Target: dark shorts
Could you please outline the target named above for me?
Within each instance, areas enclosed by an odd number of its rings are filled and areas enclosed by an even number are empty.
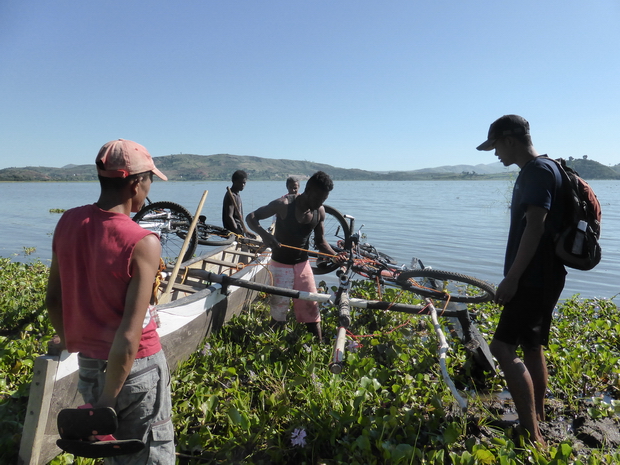
[[[564,286],[564,276],[550,288],[545,288],[521,286],[511,301],[504,306],[494,338],[509,345],[519,345],[529,348],[548,345],[550,328],[554,309]]]

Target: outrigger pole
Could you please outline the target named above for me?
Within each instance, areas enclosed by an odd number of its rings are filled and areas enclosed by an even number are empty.
[[[187,275],[226,286],[230,285],[258,291],[301,300],[312,301],[335,304],[333,300],[334,296],[329,294],[317,293],[277,287],[236,278],[203,270],[193,269],[189,269]],[[429,315],[431,311],[428,305],[417,305],[371,300],[367,300],[356,298],[349,298],[350,307],[379,310],[391,310],[416,315]],[[447,309],[441,312],[441,316],[458,318],[467,313],[467,310],[453,310]]]

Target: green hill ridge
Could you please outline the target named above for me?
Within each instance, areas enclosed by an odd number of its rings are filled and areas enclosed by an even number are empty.
[[[225,154],[207,155],[179,154],[154,157],[155,163],[168,177],[170,181],[229,181],[233,172],[238,169],[245,170],[251,180],[264,180],[283,181],[292,174],[305,179],[318,170],[326,171],[334,180],[375,180],[392,181],[490,179],[508,179],[515,176],[515,171],[503,167],[494,173],[476,173],[476,167],[468,165],[459,165],[455,167],[446,167],[407,171],[379,172],[356,169],[339,168],[330,165],[306,161],[266,158]],[[43,167],[6,168],[0,170],[0,181],[97,181],[97,175],[93,164],[85,165],[67,165],[61,168]],[[610,167],[584,157],[579,159],[569,158],[568,165],[574,168],[585,179],[620,179],[620,164]]]

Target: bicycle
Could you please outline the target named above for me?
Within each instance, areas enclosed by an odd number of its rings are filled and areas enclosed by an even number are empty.
[[[460,396],[448,373],[446,365],[446,355],[449,348],[438,320],[438,313],[431,299],[427,298],[423,304],[414,304],[357,298],[349,296],[352,275],[365,273],[397,287],[403,286],[419,275],[431,281],[435,288],[420,287],[407,284],[417,294],[428,293],[441,299],[456,301],[461,294],[454,295],[444,289],[437,289],[437,280],[455,280],[462,283],[465,278],[474,281],[466,283],[468,288],[482,287],[485,294],[476,296],[477,300],[487,300],[493,297],[493,290],[490,284],[458,273],[442,272],[425,268],[419,262],[420,270],[411,270],[396,266],[388,255],[381,253],[369,244],[359,244],[360,232],[353,236],[346,233],[353,229],[354,217],[347,216],[349,223],[331,206],[327,210],[332,217],[332,226],[328,227],[330,238],[338,238],[337,243],[331,247],[346,251],[349,257],[345,264],[336,264],[331,261],[325,263],[325,268],[338,269],[339,285],[335,295],[326,293],[301,291],[240,279],[223,274],[217,274],[204,270],[189,270],[188,275],[210,282],[220,283],[225,286],[232,285],[267,293],[291,298],[325,303],[338,307],[338,328],[329,370],[337,375],[344,369],[345,359],[345,351],[348,329],[351,324],[351,307],[370,309],[396,311],[418,316],[427,315],[431,317],[432,323],[439,340],[439,362],[444,379],[463,410],[467,408],[467,400]],[[466,307],[455,307],[446,302],[440,316],[454,319],[460,324],[462,332],[460,339],[479,367],[484,370],[494,372],[495,365],[487,343],[476,327]],[[356,263],[356,258],[364,257],[364,267]],[[369,267],[368,262],[373,262],[379,266]],[[315,256],[318,252],[308,251]],[[346,250],[339,247],[346,246]]]
[[[486,371],[495,371],[495,365],[487,343],[476,327],[466,306],[450,310],[449,302],[476,303],[492,300],[494,293],[494,286],[484,281],[459,273],[437,270],[425,267],[419,259],[414,259],[415,269],[395,265],[394,260],[386,254],[380,252],[371,244],[359,242],[363,236],[360,229],[357,233],[349,237],[342,237],[331,247],[340,252],[344,250],[349,254],[349,261],[338,269],[339,284],[334,304],[339,308],[339,326],[330,368],[333,373],[340,373],[343,367],[346,333],[351,322],[350,307],[374,308],[420,315],[425,314],[430,315],[441,343],[440,360],[445,379],[462,407],[466,405],[466,401],[459,396],[445,369],[445,354],[448,347],[437,319],[437,312],[431,299],[446,300],[446,305],[440,315],[451,319],[460,326],[461,340],[466,349],[471,353],[476,363]],[[412,305],[379,301],[366,301],[349,297],[350,282],[354,274],[376,282],[381,286],[388,285],[426,297],[426,305]],[[353,230],[354,217],[346,216],[349,220],[348,229]],[[342,250],[341,245],[349,248]]]
[[[235,241],[236,234],[226,229],[226,228],[206,223],[206,215],[200,215],[196,227],[198,238],[198,244],[208,246],[219,246],[228,245]]]
[[[162,258],[166,265],[174,264],[179,258],[180,252],[190,227],[193,218],[189,211],[177,203],[166,201],[151,202],[147,197],[148,204],[133,216],[133,221],[137,223],[144,228],[157,233],[159,236],[162,249]],[[183,262],[192,258],[197,246],[198,238],[197,230],[194,230],[185,252],[181,260]]]
[[[350,245],[347,241],[351,238],[350,226],[344,216],[336,209],[328,205],[324,205],[325,212],[324,227],[324,236],[327,241],[336,251],[340,252]],[[312,266],[313,274],[320,275],[330,273],[339,268],[339,265],[327,260],[317,260]],[[318,251],[314,234],[312,231],[309,242],[311,250]],[[320,256],[315,252],[314,256]],[[340,247],[336,245],[340,243]]]
[[[158,233],[162,247],[162,257],[166,264],[176,263],[193,218],[189,211],[177,203],[166,201],[151,202],[147,196],[147,203],[132,219],[144,228]],[[206,223],[206,215],[200,215],[186,251],[181,261],[186,261],[193,257],[198,245],[211,246],[220,246],[229,245],[236,240],[241,240],[234,233],[222,227]]]
[[[360,229],[356,234],[350,234],[354,224],[354,217],[343,215],[335,208],[325,205],[325,237],[336,252],[351,251],[351,270],[363,278],[374,281],[383,286],[388,285],[428,298],[463,303],[480,303],[492,300],[494,293],[494,286],[487,282],[465,274],[425,267],[419,259],[414,259],[415,266],[396,265],[394,260],[390,256],[379,251],[368,242],[360,243],[363,236]],[[316,275],[327,274],[339,268],[338,264],[324,258],[316,252],[317,248],[312,236],[311,244],[315,246],[314,252],[309,253],[317,258],[312,268]]]

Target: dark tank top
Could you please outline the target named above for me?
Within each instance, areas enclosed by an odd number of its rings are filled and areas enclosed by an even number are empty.
[[[307,224],[301,224],[297,221],[295,212],[296,202],[296,195],[288,195],[287,197],[289,202],[286,216],[284,219],[277,216],[275,230],[275,236],[279,243],[303,249],[309,249],[309,239],[311,234],[318,222],[318,209],[312,212],[313,217],[311,222]],[[293,249],[286,247],[280,247],[272,252],[272,259],[280,263],[292,265],[304,262],[308,259],[308,253],[305,251]]]

